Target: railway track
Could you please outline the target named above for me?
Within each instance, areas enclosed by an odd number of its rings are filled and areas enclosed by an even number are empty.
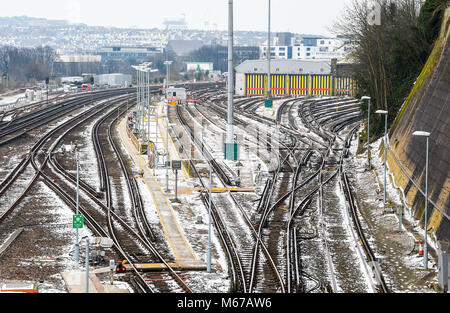
[[[143,212],[142,200],[138,191],[135,178],[130,175],[126,172],[127,183],[132,201],[135,206],[133,210],[135,213],[136,221],[140,234],[139,234],[119,216],[113,206],[112,194],[110,180],[110,168],[114,166],[117,160],[106,160],[105,153],[106,146],[109,144],[118,158],[122,172],[125,167],[117,145],[115,144],[111,134],[119,116],[116,117],[117,108],[115,108],[101,118],[94,124],[93,135],[94,145],[98,146],[98,160],[101,168],[100,175],[104,175],[104,188],[106,204],[102,203],[82,185],[81,189],[102,209],[103,217],[96,216],[95,221],[102,220],[103,229],[107,229],[106,236],[112,238],[116,248],[124,260],[131,265],[133,274],[129,279],[133,281],[134,285],[147,292],[174,292],[173,288],[169,288],[167,284],[167,279],[163,279],[164,273],[157,273],[160,279],[150,279],[147,274],[141,275],[136,268],[134,264],[143,260],[146,262],[150,259],[165,264],[172,278],[176,280],[182,291],[192,292],[169,265],[164,258],[157,250],[151,241],[156,238],[148,239],[147,235],[152,235],[152,231],[147,222]],[[105,132],[107,136],[99,136],[99,131],[103,124],[107,125]],[[153,286],[151,289],[147,282],[151,280]],[[69,177],[73,185],[75,183],[73,177]],[[114,225],[120,225],[118,231]],[[105,137],[102,143],[100,137]],[[59,169],[64,174],[65,170]],[[138,287],[143,285],[145,288]],[[108,120],[111,120],[108,125]]]
[[[87,110],[82,113],[55,127],[37,140],[22,160],[5,178],[0,184],[0,197],[5,196],[7,192],[11,189],[11,187],[26,170],[29,170],[29,166],[34,156],[44,149],[44,145],[53,137],[62,132],[71,125],[75,123],[80,123],[88,118],[86,115],[91,116],[91,114],[96,114],[97,111],[101,109],[101,104],[100,106],[96,106]],[[39,177],[39,172],[35,172],[34,177],[26,183],[27,186],[20,196],[4,211],[0,213],[0,222],[6,218],[23,199]]]
[[[6,126],[0,127],[0,146],[10,143],[19,138],[22,137],[32,130],[49,123],[81,107],[94,102],[111,97],[111,95],[119,95],[130,91],[118,89],[113,91],[104,91],[86,95],[72,99],[62,101],[54,105],[45,108],[41,110],[37,110],[24,116],[14,119]]]
[[[22,195],[7,211],[8,214],[2,214],[2,221],[14,209],[27,194],[38,178],[41,177],[48,186],[55,191],[56,194],[74,210],[76,205],[73,193],[75,182],[74,176],[64,170],[54,157],[55,150],[60,142],[69,132],[96,115],[103,109],[93,108],[85,112],[54,129],[41,139],[33,148],[33,154],[23,164],[31,162],[36,172],[34,177],[28,187]],[[80,187],[85,192],[90,195],[91,200],[94,200],[98,205],[104,209],[103,213],[107,212],[108,220],[107,227],[105,222],[100,222],[104,217],[97,211],[87,209],[90,205],[84,204],[82,199],[79,208],[85,217],[87,225],[91,228],[93,232],[99,236],[108,237],[113,233],[112,224],[113,218],[122,227],[127,228],[127,226],[118,216],[111,213],[111,206],[106,206],[101,203],[99,199],[99,194],[94,189],[83,182]],[[132,279],[139,290],[145,292],[151,292],[153,291],[146,282],[146,280],[134,267],[135,274]],[[115,246],[116,250],[126,259],[126,254],[116,241]],[[67,180],[71,182],[73,186],[68,186],[67,182],[62,182],[61,177],[55,176],[56,171]],[[190,291],[174,272],[170,274],[180,281],[186,291]],[[6,192],[12,181],[8,180],[9,185],[5,183],[2,191]],[[53,171],[48,171],[50,168],[45,166],[50,162],[54,166]],[[70,125],[73,125],[68,129],[59,137],[56,136]],[[148,247],[146,254],[151,254],[147,251],[157,252]],[[116,119],[109,124],[110,131]],[[60,138],[52,144],[51,138]],[[136,196],[136,200],[141,202],[141,210],[142,208],[142,201]],[[131,232],[130,227],[131,237],[135,237],[136,234]],[[165,262],[161,255],[158,256],[164,262]],[[44,141],[48,144],[44,148]],[[164,283],[155,283],[161,286]],[[132,264],[131,258],[129,258],[130,264]],[[43,154],[40,149],[45,150]],[[110,112],[115,113],[115,109]],[[51,151],[48,155],[46,151]],[[84,114],[84,118],[80,117]],[[108,117],[112,114],[107,114]]]
[[[347,157],[351,139],[356,131],[358,126],[353,126],[343,141],[343,148],[340,156],[338,169],[341,186],[348,204],[349,214],[356,230],[358,241],[361,245],[368,262],[374,274],[379,293],[388,293],[389,291],[375,257],[363,231],[358,216],[353,194],[349,185],[346,170],[344,170],[343,159]],[[324,139],[329,140],[332,135],[325,130],[326,127],[335,137],[340,130],[353,124],[361,119],[359,112],[355,113],[358,103],[352,100],[344,102],[350,104],[350,108],[339,114],[336,114],[337,118],[334,122],[328,115],[322,115],[320,109],[310,110],[311,102],[302,116],[305,122],[313,129],[319,128]],[[330,107],[330,102],[325,101],[321,104]],[[333,111],[337,104],[331,103]]]
[[[230,262],[233,292],[313,292],[319,290],[323,292],[333,292],[337,288],[332,275],[332,285],[326,279],[307,272],[303,267],[301,243],[325,233],[325,228],[311,227],[312,233],[303,231],[300,225],[307,224],[316,208],[323,217],[323,205],[324,189],[338,178],[344,192],[350,215],[367,259],[375,275],[379,292],[389,292],[371,248],[359,223],[358,212],[344,165],[343,160],[348,154],[351,139],[358,128],[354,126],[360,119],[357,100],[331,99],[317,100],[300,98],[285,100],[278,110],[275,119],[280,125],[270,119],[254,114],[262,99],[240,99],[237,109],[239,114],[235,119],[236,125],[249,131],[248,145],[270,147],[271,154],[258,153],[263,162],[276,161],[277,166],[271,171],[260,198],[255,203],[256,214],[250,217],[249,212],[232,192],[210,196],[208,192],[202,192],[201,196],[206,208],[211,200],[213,220],[220,240]],[[82,195],[79,206],[90,229],[99,236],[113,238],[115,252],[132,266],[132,274],[127,276],[139,292],[191,292],[181,276],[171,268],[154,243],[158,241],[146,219],[137,181],[129,169],[113,136],[117,122],[124,113],[122,99],[118,99],[110,110],[93,125],[92,138],[98,160],[99,188],[80,181]],[[6,194],[24,172],[34,170],[34,175],[24,192],[11,207],[15,207],[30,194],[31,188],[40,177],[65,202],[74,210],[76,206],[74,191],[76,182],[75,176],[64,167],[55,151],[62,142],[66,135],[104,110],[99,107],[85,110],[85,116],[77,115],[48,133],[30,149],[29,155],[0,184],[0,197]],[[226,108],[224,104],[224,97],[205,90],[194,94],[208,103],[208,111],[204,106],[195,104],[171,108],[170,121],[179,121],[187,136],[182,138],[172,129],[172,135],[182,148],[187,160],[193,155],[183,147],[190,141],[194,144],[197,156],[190,160],[190,166],[204,190],[208,190],[208,184],[197,168],[198,159],[202,158],[211,163],[216,177],[215,184],[228,188],[236,184],[236,175],[230,167],[213,157],[214,144],[200,141],[193,131],[195,122],[206,129],[206,125],[198,120],[204,119],[216,129],[223,132]],[[154,274],[141,274],[133,264],[149,258],[157,262],[166,263],[166,272]],[[281,134],[280,138],[259,138],[256,130],[252,130],[251,123],[259,124],[271,130],[278,129]],[[124,221],[123,203],[116,199],[124,197],[126,192],[129,198],[134,220]],[[246,223],[245,235],[239,238],[231,225],[237,225],[239,218]],[[299,119],[311,131],[317,134],[318,138],[300,134],[297,123]],[[334,172],[324,168],[333,159],[338,165]],[[125,179],[126,187],[119,190],[117,182],[121,177]],[[225,208],[237,207],[235,215],[231,216]],[[171,280],[176,280],[179,290],[168,286]],[[333,271],[331,259],[328,255],[329,269]],[[10,214],[0,216],[0,222]],[[123,108],[118,116],[116,108]],[[327,251],[326,235],[323,239]]]
[[[292,214],[289,219],[287,237],[287,244],[286,255],[293,254],[292,260],[298,260],[298,251],[296,243],[298,241],[297,230],[292,222],[295,215],[301,213],[311,201],[313,195],[319,192],[320,205],[322,211],[323,193],[323,187],[335,178],[342,169],[342,159],[348,155],[349,141],[356,130],[356,128],[351,129],[345,141],[338,136],[339,131],[349,127],[358,123],[361,118],[358,109],[358,102],[354,100],[347,100],[343,101],[326,99],[321,101],[323,107],[328,106],[326,115],[319,109],[307,112],[301,112],[300,116],[303,121],[309,128],[322,137],[326,144],[313,140],[310,141],[321,145],[321,149],[314,152],[322,155],[322,163],[319,171],[310,178],[319,177],[319,184],[297,205],[295,211],[290,204]],[[302,275],[316,281],[316,287],[304,292],[310,292],[314,289],[321,289],[325,292],[332,292],[331,285],[322,279],[317,279],[312,277],[306,273],[302,272],[298,263],[288,261],[286,270],[287,286],[287,290],[291,289],[290,279],[295,281],[294,285],[298,286],[299,277]],[[344,141],[345,148],[334,150],[338,151],[341,150],[339,165],[339,170],[330,175],[324,171],[324,161],[332,150],[333,143],[337,139]],[[289,116],[289,126],[285,130],[295,131],[297,129],[292,111],[298,101],[304,102],[298,107],[300,112],[306,108],[311,109],[305,104],[315,104],[316,101],[310,100],[293,99],[285,102],[277,113],[277,120],[281,122],[281,116],[285,106],[288,108]],[[258,207],[262,207],[265,202],[271,198],[269,190],[273,189],[273,182],[267,180],[262,197],[258,203]],[[246,106],[244,99],[239,107],[252,111],[254,110],[253,103],[258,102],[254,100]],[[335,114],[336,108],[339,104],[339,113]],[[254,118],[263,122],[265,118]],[[215,107],[214,111],[219,114],[221,113]],[[380,290],[385,289],[380,282]],[[212,101],[215,97],[208,97]],[[294,192],[290,192],[292,199]],[[319,115],[322,118],[318,118],[315,114]],[[288,268],[293,267],[293,272]],[[376,273],[379,278],[381,274]],[[299,190],[294,187],[294,191]]]

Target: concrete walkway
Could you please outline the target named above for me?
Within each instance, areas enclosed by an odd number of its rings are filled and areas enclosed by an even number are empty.
[[[188,243],[174,213],[173,209],[169,200],[163,191],[163,190],[157,179],[153,174],[151,169],[145,165],[146,163],[144,159],[138,155],[137,149],[135,148],[127,134],[126,127],[126,119],[122,119],[118,126],[118,130],[123,145],[138,168],[139,166],[139,157],[141,158],[140,165],[144,174],[142,179],[148,188],[154,201],[165,235],[176,260],[175,262],[186,265],[187,264],[198,265],[203,262],[199,261],[193,250]]]

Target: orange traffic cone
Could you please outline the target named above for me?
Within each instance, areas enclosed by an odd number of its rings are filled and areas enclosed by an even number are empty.
[[[423,249],[421,241],[419,239],[419,255],[423,255]]]

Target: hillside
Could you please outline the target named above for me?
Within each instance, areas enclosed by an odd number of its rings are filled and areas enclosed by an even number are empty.
[[[450,84],[449,41],[450,7],[445,12],[440,34],[429,57],[408,98],[403,105],[390,131],[390,145],[393,153],[388,153],[388,161],[389,167],[394,174],[396,185],[403,189],[408,205],[412,208],[415,218],[420,219],[423,226],[424,216],[424,197],[408,177],[409,176],[425,191],[425,173],[426,139],[422,137],[415,137],[411,134],[417,130],[430,132],[429,169],[429,182],[428,187],[430,199],[435,205],[429,202],[428,211],[428,232],[439,240],[450,241],[450,222],[448,218],[450,214],[450,160],[449,156],[450,148]]]

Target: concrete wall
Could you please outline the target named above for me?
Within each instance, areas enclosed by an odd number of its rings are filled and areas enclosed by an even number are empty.
[[[426,139],[422,137],[415,137],[411,134],[417,130],[430,132],[429,167],[429,198],[448,215],[450,215],[450,99],[450,60],[449,25],[450,8],[446,13],[446,17],[441,34],[429,59],[417,81],[410,95],[399,114],[390,132],[390,145],[396,157],[407,172],[424,191],[425,189],[425,163]],[[392,155],[388,152],[388,160],[389,166],[395,177],[395,183],[403,189],[408,202],[413,209],[415,217],[421,220],[423,227],[424,217],[424,205],[425,199],[396,163]],[[428,204],[428,229],[430,234],[436,235],[437,239],[450,241],[450,221],[437,210],[433,205]]]

